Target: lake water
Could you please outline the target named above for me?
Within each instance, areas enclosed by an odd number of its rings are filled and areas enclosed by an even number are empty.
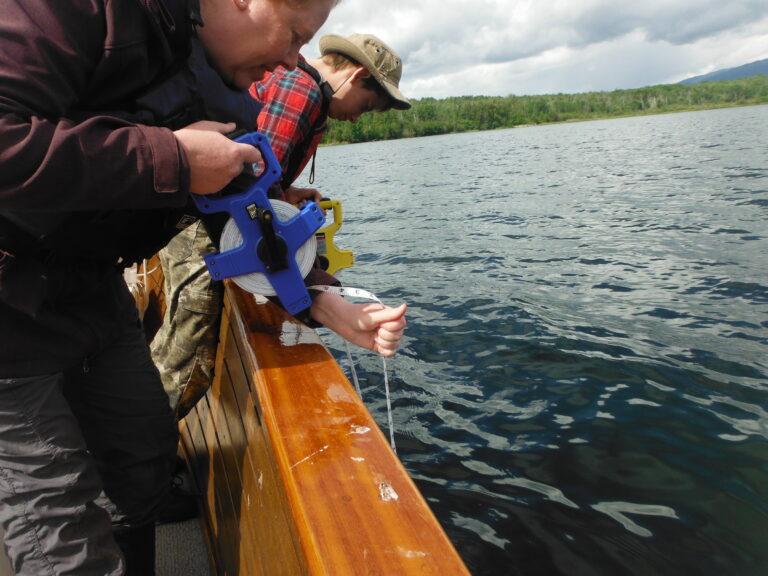
[[[344,203],[345,219],[336,246],[355,250],[356,266],[338,275],[346,285],[368,289],[389,304],[409,303],[409,325],[401,352],[389,362],[397,451],[474,575],[756,575],[768,573],[768,172],[768,105],[733,109],[535,127],[324,148],[318,152],[316,186]],[[387,434],[381,362],[363,351],[355,356],[365,401]],[[325,332],[326,340],[344,365],[341,343]]]

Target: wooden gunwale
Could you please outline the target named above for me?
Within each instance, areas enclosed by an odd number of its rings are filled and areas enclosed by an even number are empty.
[[[204,497],[201,522],[215,575],[279,576],[326,576],[469,575],[467,570],[436,518],[353,388],[315,332],[267,300],[246,292],[227,280],[214,384],[180,424],[181,447],[199,490]],[[162,310],[162,296],[149,298]]]

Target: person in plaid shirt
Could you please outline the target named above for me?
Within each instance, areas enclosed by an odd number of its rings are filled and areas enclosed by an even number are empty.
[[[321,57],[308,62],[301,59],[297,68],[290,71],[280,67],[252,86],[251,93],[263,106],[258,118],[258,130],[268,138],[283,169],[281,184],[283,194],[274,196],[295,204],[307,199],[319,200],[321,196],[317,190],[294,188],[292,184],[315,153],[327,125],[327,118],[354,123],[364,113],[374,111],[382,112],[391,108],[408,109],[411,105],[398,88],[402,67],[399,57],[385,44],[373,35],[353,34],[346,38],[335,35],[325,35],[320,40]],[[314,179],[314,161],[309,181]]]
[[[391,109],[408,109],[411,105],[398,89],[403,63],[390,47],[373,35],[353,34],[347,37],[327,35],[320,39],[321,56],[308,62],[300,57],[299,66],[292,70],[279,67],[251,86],[251,93],[263,106],[257,120],[258,130],[267,137],[282,167],[282,178],[269,193],[270,197],[296,204],[309,200],[320,201],[321,195],[317,189],[294,187],[293,183],[314,156],[329,119],[354,122],[364,113]],[[202,255],[216,250],[201,221],[197,222],[178,235],[160,254],[164,272],[167,307],[163,325],[152,343],[153,358],[159,369],[167,392],[178,418],[183,417],[206,391],[212,381],[220,315],[223,299],[223,285],[210,279]],[[405,327],[406,304],[391,308],[376,303],[354,304],[333,293],[314,294],[307,321],[314,326],[322,325],[333,330],[352,343],[387,356],[395,355]],[[335,278],[316,266],[305,279],[306,284],[339,285]]]

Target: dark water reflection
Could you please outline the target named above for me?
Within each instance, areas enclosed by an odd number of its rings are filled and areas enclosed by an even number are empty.
[[[321,149],[315,184],[326,193],[344,200],[345,222],[336,244],[355,251],[356,267],[339,275],[345,284],[369,289],[391,305],[406,300],[410,306],[406,346],[390,365],[398,452],[474,575],[768,574],[768,221],[768,106],[735,109],[488,132]],[[357,355],[365,400],[384,429],[386,418],[380,362],[369,354]],[[329,334],[327,342],[343,358],[340,344]]]

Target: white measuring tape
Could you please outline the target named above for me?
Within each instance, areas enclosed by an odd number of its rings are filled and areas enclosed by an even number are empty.
[[[322,285],[313,285],[306,289],[334,294],[344,297],[351,297],[374,301],[380,304],[384,305],[376,295],[368,291],[359,288]],[[388,424],[390,436],[390,441],[392,449],[396,454],[396,449],[394,437],[394,427],[388,378],[387,369],[386,358],[382,356],[385,392],[387,411]],[[352,358],[349,342],[345,340],[347,355],[353,378],[354,385],[358,394],[362,399],[362,394],[361,390]]]
[[[266,296],[273,296],[277,294],[266,275],[260,272],[254,272],[231,278],[240,287],[249,292]],[[301,274],[304,279],[311,269],[315,260],[317,249],[316,235],[312,234],[309,239],[300,246],[295,255],[295,259]],[[235,220],[230,218],[223,229],[220,240],[220,249],[222,253],[233,249],[243,244],[243,238]],[[270,200],[273,212],[281,222],[286,222],[299,213],[299,209],[291,204],[278,200]]]
[[[277,295],[269,280],[263,273],[256,272],[231,278],[235,283],[248,292],[265,296],[272,296]],[[313,234],[296,252],[295,258],[302,277],[306,277],[313,266],[317,250],[317,237]],[[316,285],[306,289],[373,301],[383,305],[380,299],[371,292],[358,288]],[[222,252],[236,248],[243,243],[242,235],[234,219],[230,219],[223,229],[220,241],[220,247]],[[387,370],[386,358],[382,358],[389,431],[391,447],[395,453],[394,428]],[[270,200],[275,214],[281,222],[287,221],[299,212],[298,208],[286,202],[275,200]],[[362,399],[362,394],[351,353],[349,342],[345,340],[346,350],[355,388],[358,394]]]

